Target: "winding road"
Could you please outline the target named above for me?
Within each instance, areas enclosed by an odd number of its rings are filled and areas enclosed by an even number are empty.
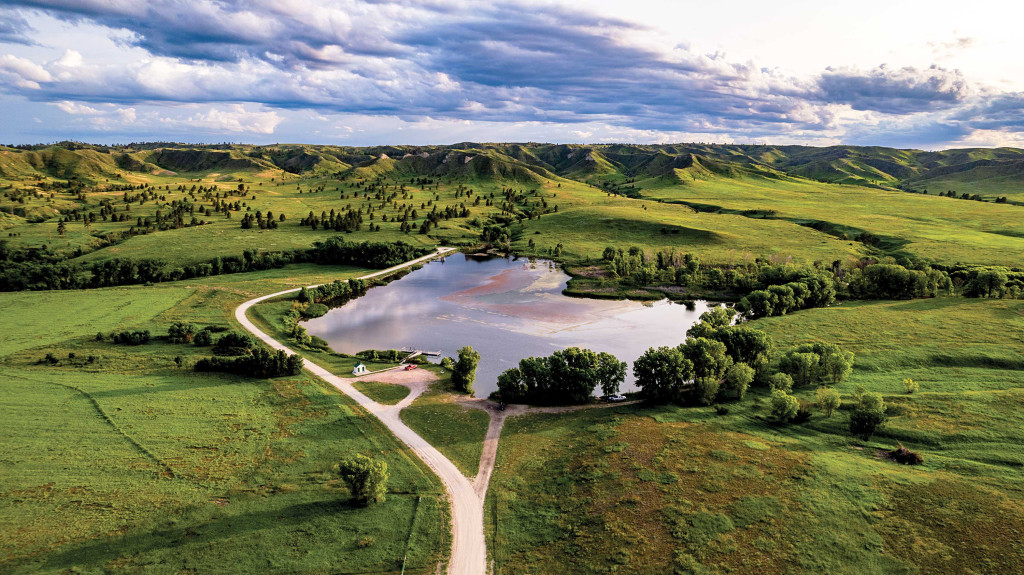
[[[445,486],[451,504],[453,540],[448,570],[449,575],[481,575],[486,573],[486,547],[483,526],[483,495],[486,491],[486,479],[482,485],[483,491],[479,494],[470,480],[464,476],[452,462],[400,420],[399,411],[412,402],[418,394],[414,391],[400,403],[394,406],[382,405],[358,391],[351,383],[304,358],[304,369],[329,383],[353,399],[377,418],[435,472]],[[295,352],[263,332],[252,323],[247,316],[247,310],[254,305],[272,298],[299,291],[299,287],[251,299],[239,306],[235,312],[235,318],[243,327],[272,348],[291,354]],[[455,248],[438,248],[436,252],[387,269],[363,276],[359,279],[370,279],[388,274],[452,252]]]

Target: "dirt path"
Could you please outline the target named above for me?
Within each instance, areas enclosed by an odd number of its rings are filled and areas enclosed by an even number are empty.
[[[402,422],[399,417],[399,411],[418,397],[426,387],[425,383],[412,389],[409,396],[396,406],[385,406],[374,401],[354,388],[350,380],[337,376],[307,359],[304,363],[304,369],[326,381],[353,399],[369,412],[375,416],[437,474],[446,488],[452,509],[452,528],[453,532],[451,556],[448,567],[448,573],[454,575],[481,575],[486,573],[486,547],[483,529],[483,499],[478,496],[473,484],[458,470],[456,466],[436,449]],[[295,288],[267,295],[245,302],[236,309],[235,317],[242,326],[269,346],[293,354],[294,352],[257,328],[247,317],[246,312],[253,305],[271,298],[299,291]],[[360,278],[369,279],[390,273],[399,269],[420,263],[455,250],[452,248],[439,248],[437,252]]]

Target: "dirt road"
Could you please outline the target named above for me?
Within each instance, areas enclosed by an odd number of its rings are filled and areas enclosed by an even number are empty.
[[[333,374],[306,359],[303,365],[306,370],[326,381],[353,399],[365,409],[376,417],[438,475],[445,487],[451,504],[453,537],[448,573],[452,575],[483,575],[486,571],[486,548],[483,527],[483,500],[474,489],[474,485],[458,470],[456,466],[436,449],[402,422],[399,417],[400,409],[409,404],[423,391],[422,387],[412,389],[411,394],[396,406],[388,406],[377,403],[354,388],[349,381]],[[236,309],[235,317],[242,326],[269,346],[294,355],[294,352],[257,328],[247,317],[246,312],[253,305],[271,298],[298,291],[298,288],[264,296],[245,302]],[[452,248],[438,248],[438,252],[382,271],[367,275],[360,279],[369,279],[420,263],[455,250]]]

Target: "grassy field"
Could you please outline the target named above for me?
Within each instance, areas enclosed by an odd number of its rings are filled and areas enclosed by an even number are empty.
[[[971,201],[863,187],[794,180],[775,180],[763,178],[715,178],[694,180],[684,185],[665,185],[642,190],[644,197],[716,207],[737,212],[748,210],[774,210],[781,225],[795,227],[801,223],[824,222],[838,234],[846,234],[852,239],[866,231],[879,238],[882,246],[892,253],[903,253],[938,262],[1010,265],[1018,265],[1024,246],[1021,206]],[[722,215],[709,213],[702,216],[715,221]]]
[[[1017,335],[1024,322],[1024,306],[1016,302],[939,299],[910,302],[855,303],[754,322],[773,335],[781,347],[814,340],[833,341],[858,354],[853,375],[837,387],[847,404],[829,419],[816,412],[806,424],[777,427],[764,422],[768,397],[760,389],[719,416],[712,408],[618,408],[516,418],[506,422],[487,506],[489,538],[498,573],[546,573],[568,564],[579,570],[647,573],[755,570],[765,573],[945,573],[950,572],[1001,573],[1014,570],[1024,559],[1018,536],[1024,526],[1021,513],[1024,411],[1024,372],[1019,360],[1024,343]],[[859,385],[885,394],[890,420],[869,443],[850,437],[846,428],[852,393]],[[899,441],[924,455],[924,465],[908,468],[878,457],[878,451],[893,448]],[[907,396],[899,383],[905,376],[920,380],[921,391]],[[798,396],[813,401],[813,388],[797,392]]]
[[[181,356],[187,365],[210,350],[158,341],[134,348],[95,340],[95,332],[121,328],[145,328],[160,336],[171,322],[186,318],[200,325],[229,325],[233,308],[253,292],[359,274],[360,270],[299,266],[289,269],[156,286],[79,292],[0,295],[4,309],[48,321],[17,321],[14,314],[4,313],[4,393],[0,411],[9,428],[0,445],[3,492],[0,503],[0,571],[42,574],[69,570],[117,572],[397,572],[407,556],[406,570],[432,573],[446,546],[447,530],[443,491],[433,475],[366,413],[331,388],[306,376],[259,381],[193,371],[175,366],[174,357]],[[391,476],[387,502],[367,508],[352,507],[345,487],[330,471],[336,460],[355,451],[387,460]],[[37,363],[48,352],[60,359],[57,365]],[[63,303],[78,313],[59,313]]]
[[[358,390],[379,403],[387,405],[395,405],[408,396],[410,392],[409,388],[402,385],[383,383],[368,381],[357,381],[352,384]]]
[[[477,473],[483,446],[483,442],[489,423],[489,416],[485,411],[463,407],[455,402],[456,395],[451,388],[450,375],[446,374],[427,391],[400,413],[402,421],[433,445],[449,459],[468,477],[474,477]]]

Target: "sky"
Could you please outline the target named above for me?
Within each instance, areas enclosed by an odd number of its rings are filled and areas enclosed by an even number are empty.
[[[336,144],[340,145],[447,144],[460,142],[653,143],[691,142],[829,145],[852,144],[927,149],[1024,145],[1024,45],[1016,25],[1024,11],[1016,2],[992,1],[974,5],[948,1],[865,0],[854,5],[806,0],[702,2],[660,0],[514,1],[419,0],[4,0],[0,6],[0,144],[26,144],[73,140],[107,144],[149,141]]]

